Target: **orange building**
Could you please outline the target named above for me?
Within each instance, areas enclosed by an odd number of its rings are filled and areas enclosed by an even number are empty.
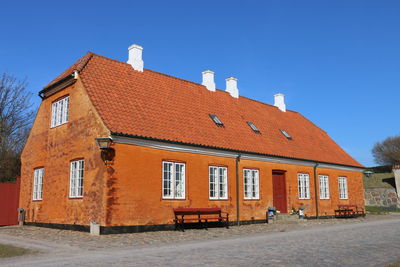
[[[215,89],[213,71],[204,71],[202,85],[143,68],[142,50],[140,46],[134,45],[129,48],[128,64],[91,53],[85,55],[38,93],[43,99],[22,155],[20,207],[26,209],[26,223],[45,226],[87,230],[90,222],[98,222],[103,233],[172,228],[174,207],[219,207],[230,214],[231,220],[243,223],[265,221],[266,208],[273,205],[283,214],[303,206],[307,217],[332,216],[338,204],[353,204],[364,207],[362,176],[363,167],[336,144],[326,133],[300,114],[286,109],[283,94],[275,94],[275,105],[270,105],[240,96],[235,77],[228,78],[226,91]],[[98,145],[104,142],[109,147],[101,150]]]

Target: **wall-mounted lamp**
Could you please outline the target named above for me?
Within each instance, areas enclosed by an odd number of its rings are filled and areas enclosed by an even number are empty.
[[[109,149],[110,146],[112,142],[112,139],[109,137],[98,137],[100,138],[96,138],[96,143],[97,141],[98,146],[101,150],[108,149]]]
[[[98,144],[99,149],[101,149],[101,157],[105,165],[110,165],[114,157],[115,153],[114,149],[110,147],[112,142],[112,139],[109,137],[98,137],[100,138],[96,138],[97,146]]]

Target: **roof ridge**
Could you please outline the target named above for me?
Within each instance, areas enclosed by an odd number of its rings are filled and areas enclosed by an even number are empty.
[[[329,136],[329,134],[323,129],[318,126],[313,122],[302,114],[301,113],[297,113],[299,114],[306,120],[322,131]]]
[[[238,96],[244,98],[251,101],[259,103],[265,105],[272,107],[276,107],[274,105],[270,104],[254,99],[244,96]],[[299,112],[287,109],[286,108],[286,112],[289,112],[287,111],[300,114],[302,113],[299,113]]]
[[[165,76],[167,76],[167,77],[183,81],[184,82],[191,83],[196,85],[205,86],[199,83],[174,76],[173,76],[169,74],[161,73],[161,72],[146,68],[143,69],[147,71],[148,71]],[[130,64],[119,60],[117,60],[112,58],[97,54],[98,53],[89,52],[91,53],[95,56],[108,60],[119,63],[128,65]],[[222,89],[221,91],[223,91]]]
[[[88,51],[82,58],[86,56],[86,55],[90,55],[89,56],[84,64],[78,71],[81,72],[88,63],[93,56],[96,56],[103,59],[109,60],[117,63],[130,65],[128,63],[108,57],[89,51]],[[174,76],[150,69],[146,68],[144,68],[144,70],[152,72],[156,74],[179,80],[185,82],[205,87],[204,85],[193,81],[189,81],[189,80]],[[263,102],[259,100],[253,99],[245,96],[239,95],[239,98],[242,98],[255,102],[271,107],[275,107],[274,105]],[[300,114],[299,112],[287,109],[286,111],[287,111]],[[221,92],[228,93],[224,90],[216,88],[216,90],[220,91]]]
[[[94,56],[95,56],[108,60],[119,63],[124,64],[129,64],[115,59],[104,56],[90,51],[87,52],[90,53]]]
[[[195,84],[195,85],[199,85],[205,87],[205,86],[199,83],[191,81],[181,78],[167,74],[156,71],[149,69],[145,68],[145,70],[158,74],[169,77],[170,78],[171,78],[183,81],[184,82]]]
[[[78,64],[78,68],[76,69],[79,73],[80,72],[84,69],[95,53],[94,53],[90,51],[88,51],[80,60],[86,56],[88,57],[84,59],[83,62],[80,62]],[[79,64],[80,64],[82,63],[82,66],[79,66]]]
[[[85,67],[92,57],[94,53],[93,53],[89,51],[87,53],[82,56],[72,64],[63,71],[55,78],[42,88],[43,90],[41,91],[45,90],[70,75],[76,70],[79,72]]]

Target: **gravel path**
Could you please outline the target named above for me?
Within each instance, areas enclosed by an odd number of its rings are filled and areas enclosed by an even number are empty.
[[[172,231],[100,236],[91,236],[87,233],[32,227],[0,227],[0,242],[37,250],[41,253],[20,257],[0,260],[0,266],[141,266],[145,265],[156,266],[173,266],[200,265],[223,266],[229,265],[274,266],[383,266],[400,260],[400,215],[387,215],[385,216],[369,216],[365,219],[304,221],[300,223],[279,223],[271,225],[265,224],[226,228],[213,228],[208,230],[188,230],[183,233]]]

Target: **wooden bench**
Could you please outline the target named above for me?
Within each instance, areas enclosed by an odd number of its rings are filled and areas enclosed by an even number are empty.
[[[184,231],[184,224],[190,222],[199,223],[200,227],[208,228],[208,222],[219,222],[223,224],[229,229],[229,213],[223,213],[220,208],[175,208],[173,209],[175,217],[174,221],[175,223],[175,230],[182,229],[180,230]]]
[[[348,204],[339,204],[338,207],[339,208],[335,210],[335,217],[340,218],[351,218],[361,216],[365,216],[364,208],[361,208],[356,205]]]

